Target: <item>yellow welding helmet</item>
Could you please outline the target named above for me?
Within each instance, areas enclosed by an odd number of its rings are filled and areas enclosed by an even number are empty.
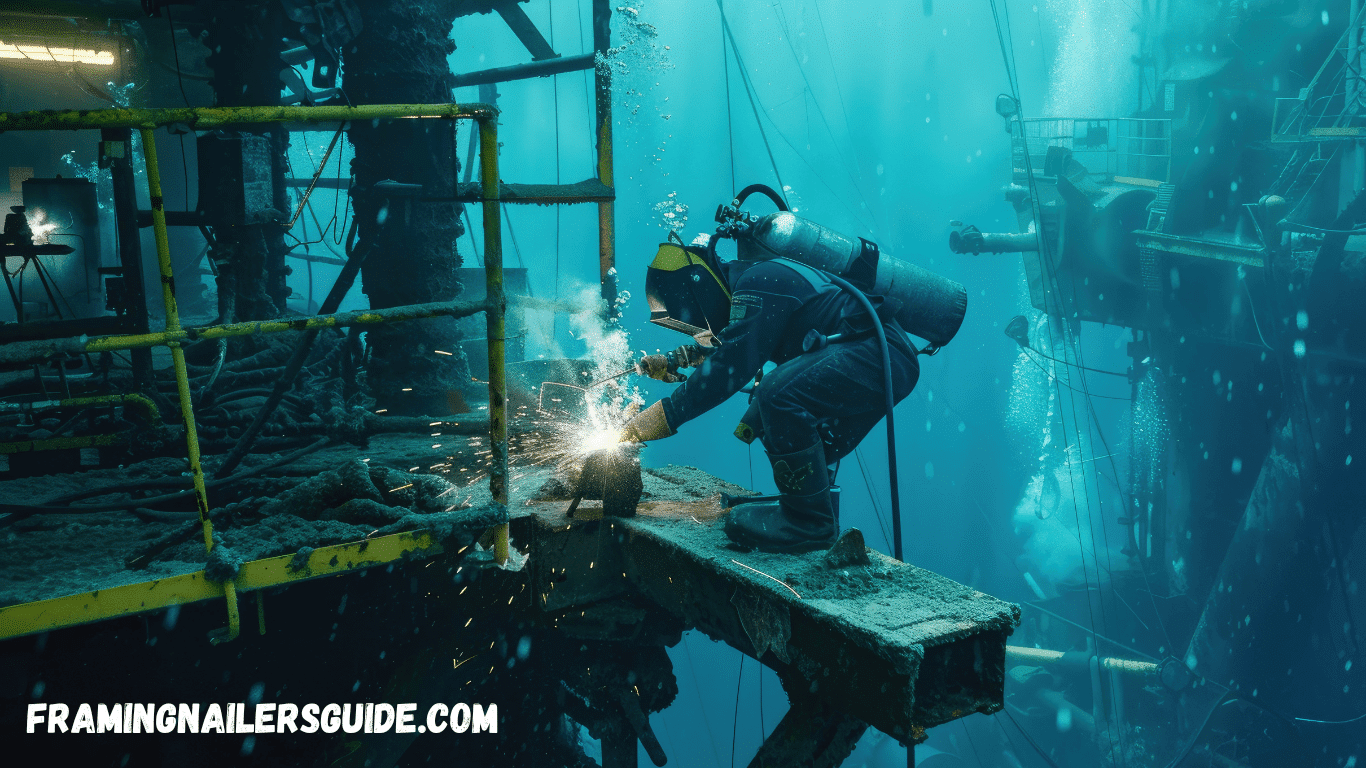
[[[647,271],[645,287],[652,323],[696,337],[707,332],[719,335],[729,320],[730,293],[722,276],[708,262],[705,248],[663,242]]]

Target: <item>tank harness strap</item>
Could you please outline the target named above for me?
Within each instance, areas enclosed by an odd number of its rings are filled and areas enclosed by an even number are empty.
[[[876,284],[877,271],[880,258],[878,244],[859,237],[862,248],[859,256],[851,262],[845,276],[848,282],[865,293],[871,295]]]

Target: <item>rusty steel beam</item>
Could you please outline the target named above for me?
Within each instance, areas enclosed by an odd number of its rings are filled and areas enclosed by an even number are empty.
[[[596,154],[598,180],[605,188],[614,189],[611,67],[601,67],[594,69]],[[614,216],[614,199],[598,202],[599,236],[599,268],[602,296],[607,305],[609,317],[617,315],[617,292]],[[592,14],[594,49],[595,53],[606,56],[611,44],[611,3],[607,0],[594,0]]]
[[[502,203],[546,205],[584,203],[605,203],[615,201],[615,190],[595,178],[571,184],[539,184],[499,183],[499,199]],[[483,200],[482,189],[478,183],[459,183],[456,201],[476,203]]]
[[[534,61],[541,61],[559,58],[559,54],[555,53],[549,44],[520,6],[516,0],[502,0],[494,5],[494,9],[500,16],[532,55]]]
[[[572,56],[552,58],[530,63],[488,69],[454,76],[452,87],[464,87],[551,76],[569,72],[591,69],[595,67],[595,54],[581,54]]]
[[[564,515],[567,503],[535,505],[514,522],[518,541],[529,541],[538,556],[531,561],[536,603],[556,622],[577,618],[588,606],[622,598],[644,600],[680,621],[757,659],[840,712],[908,743],[924,740],[926,729],[976,712],[993,713],[1003,707],[1006,639],[1019,622],[1019,608],[925,570],[898,562],[864,547],[859,533],[847,534],[835,550],[801,555],[772,555],[728,549],[718,501],[643,502],[633,518],[592,519],[592,510],[580,507],[572,519]]]

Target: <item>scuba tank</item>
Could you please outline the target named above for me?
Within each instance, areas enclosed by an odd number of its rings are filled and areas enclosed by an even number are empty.
[[[928,341],[933,348],[942,347],[954,338],[964,319],[967,303],[966,288],[959,283],[881,252],[876,244],[861,238],[852,238],[791,213],[776,192],[763,185],[750,185],[729,204],[718,207],[716,218],[720,226],[707,251],[714,254],[715,241],[723,236],[736,240],[739,260],[756,261],[784,258],[842,277],[867,294],[880,295],[896,304],[896,319],[903,330]],[[746,197],[759,191],[774,201],[781,211],[757,218],[739,209]]]

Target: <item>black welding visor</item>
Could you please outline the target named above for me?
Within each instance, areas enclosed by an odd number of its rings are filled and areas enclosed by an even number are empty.
[[[705,262],[705,249],[663,243],[647,271],[645,288],[652,323],[696,337],[707,332],[719,335],[729,320],[730,294],[721,277]]]

